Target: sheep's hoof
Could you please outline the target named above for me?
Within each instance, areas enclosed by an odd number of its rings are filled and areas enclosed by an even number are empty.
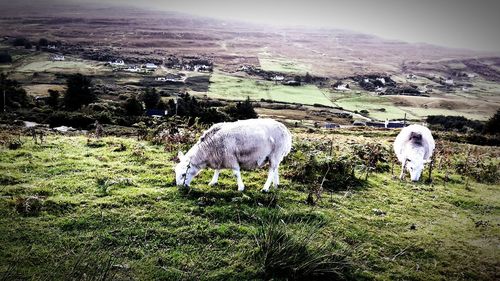
[[[261,192],[264,193],[268,193],[269,191],[269,189],[266,189],[265,188],[261,189]]]
[[[218,185],[218,182],[209,182],[208,185],[211,186]]]

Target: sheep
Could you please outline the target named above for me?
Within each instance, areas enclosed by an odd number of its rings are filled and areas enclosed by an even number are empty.
[[[404,179],[405,167],[408,171],[412,181],[418,181],[424,168],[424,163],[429,162],[435,147],[435,142],[430,130],[424,126],[418,125],[411,125],[402,129],[394,141],[394,150],[400,163],[402,164],[402,170],[400,176],[400,180]]]
[[[245,187],[241,177],[240,170],[251,170],[262,167],[265,163],[269,162],[269,174],[262,190],[267,193],[271,184],[276,188],[279,184],[278,167],[285,156],[290,152],[292,143],[292,136],[288,129],[281,123],[271,119],[249,119],[232,122],[215,124],[203,134],[195,145],[185,154],[179,151],[178,156],[179,162],[175,168],[177,186],[189,186],[194,177],[204,168],[210,168],[215,170],[213,177],[209,183],[210,187],[218,182],[219,173],[221,169],[231,169],[236,177],[238,187],[238,191],[243,191]]]

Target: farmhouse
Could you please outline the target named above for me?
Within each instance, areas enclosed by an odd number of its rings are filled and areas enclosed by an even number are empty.
[[[185,83],[187,77],[185,75],[179,74],[167,74],[166,76],[162,77],[158,77],[157,76],[156,81],[166,82],[179,83]]]
[[[126,66],[123,60],[122,59],[118,59],[113,61],[108,62],[109,65],[115,67],[122,67]]]
[[[146,63],[145,66],[146,69],[149,70],[155,70],[159,67],[155,64],[153,63]]]
[[[324,126],[327,129],[331,129],[340,128],[340,125],[339,124],[331,123],[325,123]]]
[[[54,61],[64,61],[65,59],[64,55],[60,55],[56,54],[57,55],[54,55],[50,58]]]
[[[283,84],[283,85],[292,86],[300,86],[301,84],[301,82],[294,80],[286,80],[288,81],[284,81]]]
[[[143,72],[145,71],[141,68],[137,66],[132,66],[123,70],[125,71],[135,73]]]

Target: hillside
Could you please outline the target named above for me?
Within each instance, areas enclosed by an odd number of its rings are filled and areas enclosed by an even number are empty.
[[[292,276],[287,266],[308,268],[315,272],[325,266],[337,271],[325,273],[332,278],[390,280],[493,280],[497,279],[500,214],[498,161],[500,153],[498,147],[478,147],[439,140],[432,184],[399,181],[391,177],[390,143],[394,137],[393,131],[345,131],[308,133],[302,130],[294,130],[294,148],[281,170],[283,186],[267,195],[259,192],[265,178],[266,169],[242,174],[248,189],[243,193],[236,192],[236,183],[228,171],[222,173],[220,185],[212,187],[206,185],[212,175],[207,170],[196,178],[190,190],[174,187],[173,157],[178,148],[189,148],[189,143],[165,146],[123,137],[108,137],[98,140],[79,135],[70,136],[50,134],[43,144],[34,144],[32,138],[22,137],[19,149],[6,148],[17,139],[4,130],[0,152],[0,240],[0,274],[4,280],[70,279],[129,280],[187,280],[254,279]],[[338,179],[326,185],[321,197],[316,199],[316,184],[302,183],[295,177],[307,178],[300,166],[309,163],[309,155],[315,155],[320,162],[331,158],[334,163],[359,163],[355,170],[357,184],[339,183],[344,173],[335,167],[330,174]],[[381,143],[382,152],[375,171],[370,173],[366,182],[362,158],[357,158],[356,147],[367,149],[374,143]],[[307,253],[322,260],[324,265],[317,260],[311,265],[301,264]],[[283,242],[284,252],[264,246]],[[299,270],[296,277],[311,278],[311,274]],[[478,183],[475,178],[485,180],[493,176],[494,183]],[[399,165],[394,165],[394,174],[399,174]],[[293,255],[302,255],[298,261],[293,261]],[[463,166],[467,154],[471,160]]]

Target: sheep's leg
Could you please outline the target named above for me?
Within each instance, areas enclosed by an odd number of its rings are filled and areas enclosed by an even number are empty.
[[[244,189],[245,187],[241,177],[241,174],[239,168],[237,169],[233,169],[233,172],[237,179],[238,191],[244,191]]]
[[[406,161],[407,160],[403,161],[401,169],[400,177],[399,175],[400,180],[403,180],[405,175],[404,176],[405,172]]]
[[[276,188],[278,187],[279,183],[279,175],[278,168],[277,166],[274,172],[273,186]]]
[[[276,179],[277,180],[278,165],[277,165],[271,161],[270,162],[270,166],[266,183],[265,183],[263,188],[262,191],[267,192],[268,192],[271,184],[273,181],[275,188],[277,185]]]
[[[212,180],[207,184],[210,186],[212,186],[218,183],[218,179],[220,171],[221,170],[216,169],[213,176]]]

